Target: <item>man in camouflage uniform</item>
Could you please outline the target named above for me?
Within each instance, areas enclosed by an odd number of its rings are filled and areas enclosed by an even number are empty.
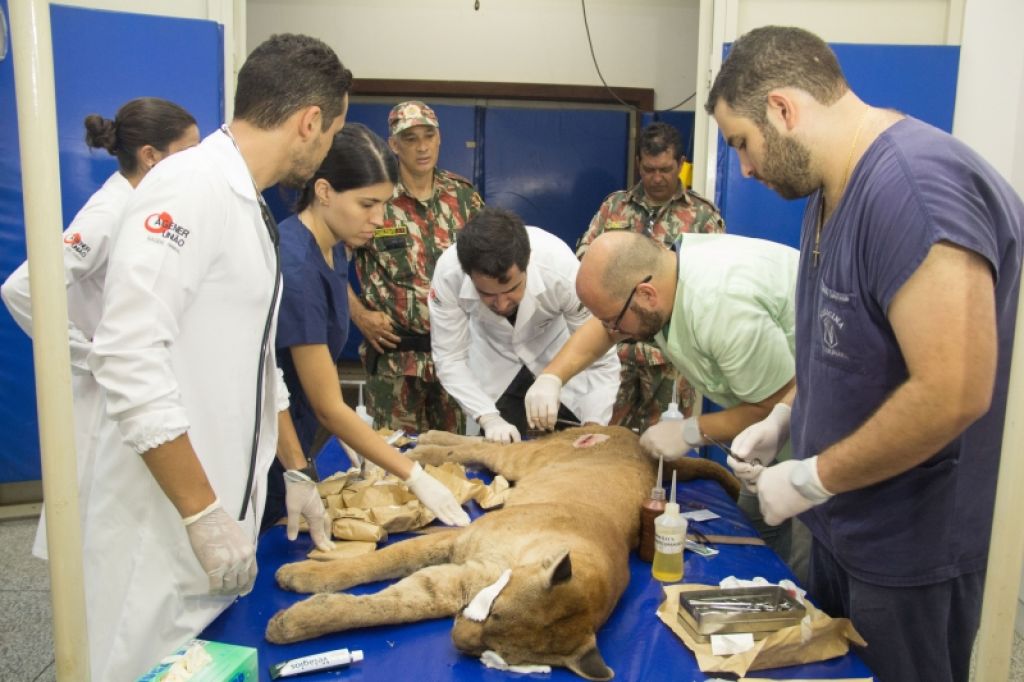
[[[724,223],[717,208],[709,201],[684,187],[679,178],[683,157],[679,132],[666,123],[655,122],[643,130],[638,142],[637,164],[641,180],[629,190],[616,191],[606,198],[577,244],[576,256],[582,259],[592,241],[607,230],[627,230],[651,236],[670,247],[683,232],[716,233],[725,232]],[[652,343],[629,341],[619,344],[618,353],[622,365],[620,385],[610,423],[643,430],[656,422],[671,400],[673,383],[677,384],[680,408],[687,417],[691,414],[694,391]]]
[[[362,289],[361,298],[349,291],[351,318],[365,337],[359,352],[368,376],[365,406],[377,425],[423,431],[430,429],[464,432],[466,421],[456,401],[445,392],[436,375],[430,351],[428,293],[436,261],[443,251],[453,243],[457,232],[484,204],[470,182],[455,174],[436,168],[440,145],[439,125],[435,112],[421,101],[406,101],[395,106],[389,114],[390,146],[399,158],[400,177],[391,200],[386,204],[383,225],[375,230],[374,239],[355,251],[356,272]]]

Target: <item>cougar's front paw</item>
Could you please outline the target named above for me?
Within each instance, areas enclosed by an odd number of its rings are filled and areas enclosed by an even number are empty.
[[[421,443],[415,448],[406,453],[411,460],[419,462],[424,465],[440,466],[449,461],[449,456],[452,451],[451,447],[442,445],[425,445]]]
[[[330,562],[307,560],[284,565],[276,572],[275,577],[279,586],[286,590],[301,593],[313,593],[334,591],[332,578],[334,573],[331,569]]]

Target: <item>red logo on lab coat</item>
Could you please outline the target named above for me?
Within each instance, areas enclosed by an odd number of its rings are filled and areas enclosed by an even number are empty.
[[[65,244],[74,245],[79,244],[82,240],[80,233],[77,232],[66,235],[63,240]]]
[[[144,226],[147,231],[158,234],[166,232],[173,224],[173,220],[170,214],[165,212],[151,214],[145,219]]]

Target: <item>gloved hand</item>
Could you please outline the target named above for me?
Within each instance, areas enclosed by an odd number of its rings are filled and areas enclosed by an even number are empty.
[[[731,450],[734,458],[753,464],[770,465],[789,439],[791,408],[783,403],[777,403],[766,418],[746,428],[732,441]]]
[[[554,429],[560,405],[560,391],[562,387],[562,380],[554,374],[542,373],[534,382],[525,395],[525,409],[529,426],[533,428],[549,430]]]
[[[316,484],[308,475],[297,469],[291,469],[284,472],[285,492],[285,500],[287,512],[287,537],[291,542],[297,539],[300,522],[300,516],[306,519],[310,535],[318,550],[329,551],[335,548],[330,532],[331,520],[325,513],[325,509]]]
[[[727,459],[727,463],[735,475],[740,481],[743,488],[752,493],[757,493],[757,483],[758,479],[765,468],[758,464],[752,464],[742,460],[739,460],[728,454]]]
[[[480,426],[484,431],[484,436],[487,441],[507,444],[521,441],[521,436],[517,428],[502,418],[498,412],[482,415],[478,420]]]
[[[412,473],[405,482],[408,487],[437,518],[447,525],[464,526],[470,524],[470,519],[453,495],[446,487],[426,472],[417,461],[413,467]]]
[[[764,469],[757,483],[760,508],[766,523],[774,526],[815,506],[824,502],[833,496],[822,484],[817,471],[817,456],[802,460],[789,460]]]
[[[681,458],[691,449],[698,447],[705,444],[701,435],[697,417],[691,417],[683,420],[675,419],[663,420],[648,428],[641,436],[639,443],[640,448],[653,458],[663,457],[665,461],[673,461]]]
[[[257,572],[254,543],[245,533],[241,527],[221,506],[219,500],[215,500],[210,506],[197,514],[183,519],[194,554],[209,578],[210,593],[217,595],[247,595],[252,589]]]

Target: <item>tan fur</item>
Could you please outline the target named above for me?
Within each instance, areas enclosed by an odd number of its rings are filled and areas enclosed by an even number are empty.
[[[275,575],[282,588],[300,592],[332,592],[372,581],[405,578],[373,595],[319,594],[276,614],[267,626],[267,640],[284,643],[354,628],[455,616],[452,638],[460,650],[476,657],[490,648],[511,664],[544,664],[567,667],[587,679],[606,680],[614,676],[597,651],[595,634],[608,617],[629,582],[628,553],[638,540],[640,505],[655,481],[655,465],[639,451],[637,435],[622,427],[585,426],[514,445],[497,445],[441,432],[425,433],[410,455],[424,463],[478,463],[516,483],[504,508],[481,516],[466,528],[422,535],[388,546],[373,554],[327,562],[306,561],[284,566]],[[701,477],[717,479],[735,498],[740,487],[730,473],[710,460],[685,458],[674,464],[682,480]],[[481,589],[493,583],[507,567],[512,569],[511,578],[482,623],[465,619],[461,612]],[[608,434],[610,439],[588,448],[572,447],[577,438],[590,433]]]

